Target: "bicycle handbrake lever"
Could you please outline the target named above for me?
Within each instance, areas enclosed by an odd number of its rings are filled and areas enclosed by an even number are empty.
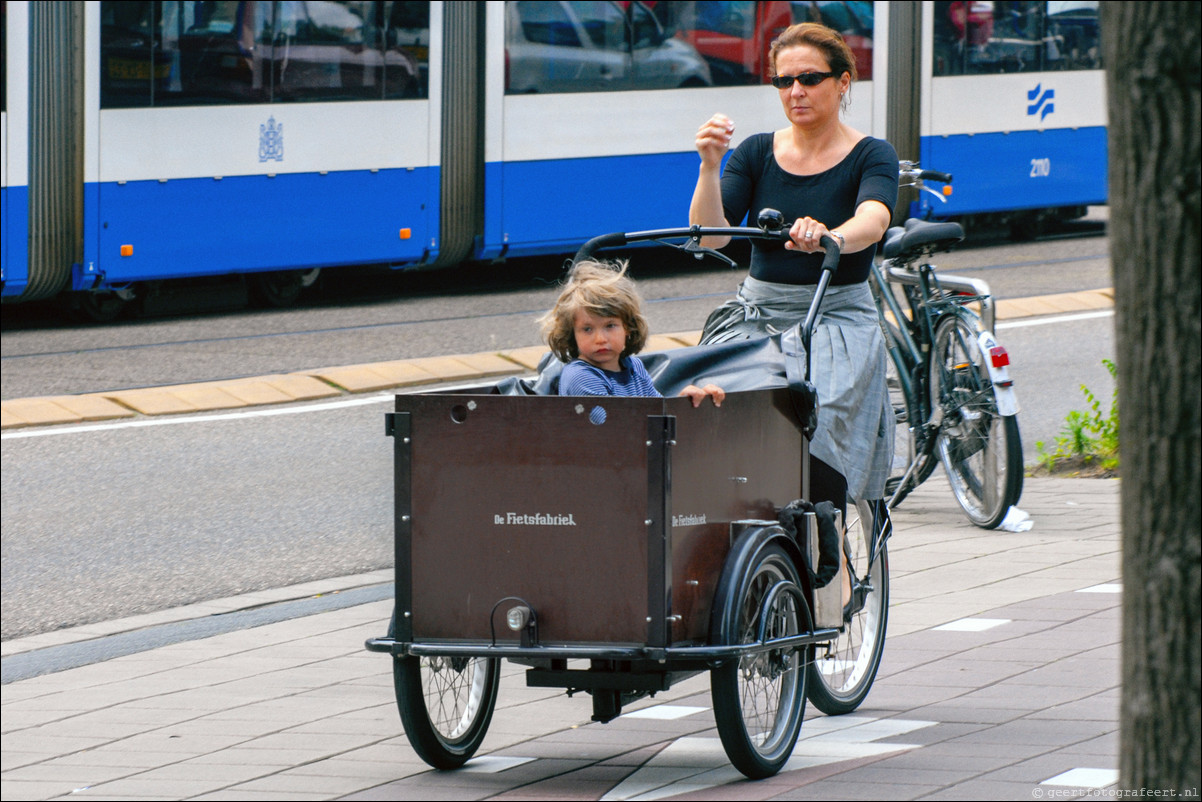
[[[700,241],[699,226],[693,226],[693,235],[683,244],[676,246],[682,250],[692,254],[694,258],[700,260],[706,255],[710,255],[724,262],[729,266],[736,269],[738,266],[737,262],[731,258],[715,249],[700,245]]]

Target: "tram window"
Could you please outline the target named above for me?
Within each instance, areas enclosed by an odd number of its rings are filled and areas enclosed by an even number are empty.
[[[101,3],[102,35],[101,105],[109,107],[390,99],[426,96],[428,83],[429,2],[297,0],[251,2],[200,0],[165,2],[106,2]]]
[[[101,101],[103,106],[121,106],[132,107],[153,105],[155,86],[162,88],[169,76],[171,65],[154,37],[156,4],[151,2],[104,2],[101,7]]]
[[[768,54],[772,41],[791,24],[802,22],[819,22],[839,31],[855,55],[858,77],[864,81],[872,78],[873,4],[868,0],[849,2],[832,2],[809,0],[805,2],[756,2],[752,0],[730,0],[725,2],[687,2],[655,5],[655,11],[666,5],[673,10],[675,17],[671,26],[676,37],[692,45],[708,63],[714,85],[758,85],[768,83],[772,75]]]
[[[935,2],[934,70],[936,75],[948,75],[1095,69],[1102,68],[1098,21],[1098,0],[1073,0],[1069,2],[1043,2],[1027,0],[1016,2],[961,2]]]
[[[585,92],[676,88],[690,86],[710,86],[713,82],[707,63],[684,38],[673,35],[674,28],[658,17],[649,6],[641,2],[612,2],[605,0],[530,2],[506,2],[506,30],[507,94]],[[656,3],[656,10],[666,16],[676,12],[662,7],[687,4]]]

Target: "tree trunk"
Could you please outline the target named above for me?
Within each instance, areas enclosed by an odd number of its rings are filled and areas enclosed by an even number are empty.
[[[1202,763],[1200,707],[1202,703],[1202,647],[1200,637],[1202,538],[1200,449],[1202,445],[1200,363],[1200,315],[1202,200],[1199,145],[1201,13],[1194,2],[1103,2],[1101,20],[1109,104],[1109,230],[1115,291],[1122,483],[1123,627],[1120,784],[1127,789],[1174,789],[1178,797],[1191,790],[1196,798]]]

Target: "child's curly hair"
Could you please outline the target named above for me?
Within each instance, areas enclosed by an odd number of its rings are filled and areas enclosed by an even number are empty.
[[[620,357],[638,353],[645,346],[648,335],[648,325],[642,311],[642,302],[633,281],[626,276],[627,261],[608,262],[585,260],[573,266],[554,307],[539,319],[542,335],[553,354],[563,362],[569,362],[579,357],[574,328],[577,310],[583,310],[597,316],[618,318],[626,329],[626,346]]]

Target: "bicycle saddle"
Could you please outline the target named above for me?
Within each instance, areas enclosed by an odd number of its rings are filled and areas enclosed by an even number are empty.
[[[963,229],[959,223],[951,222],[930,222],[912,218],[906,221],[904,227],[891,227],[886,233],[885,244],[882,253],[885,258],[895,258],[903,256],[915,256],[926,253],[947,249],[964,238]]]

